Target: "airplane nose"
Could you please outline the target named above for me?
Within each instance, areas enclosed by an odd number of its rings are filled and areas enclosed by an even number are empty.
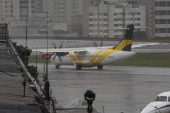
[[[155,108],[152,106],[147,106],[143,109],[142,109],[141,113],[154,113],[157,111],[154,112]]]

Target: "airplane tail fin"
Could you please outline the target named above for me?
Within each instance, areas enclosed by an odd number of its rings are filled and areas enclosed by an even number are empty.
[[[124,37],[123,38],[113,49],[118,50],[127,51],[131,51],[132,41],[134,26],[134,24],[130,24],[128,25],[127,25]]]

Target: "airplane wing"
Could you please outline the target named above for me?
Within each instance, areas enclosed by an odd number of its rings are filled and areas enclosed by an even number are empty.
[[[89,48],[104,49],[111,49],[115,46],[103,46],[99,47],[87,47],[73,48],[68,48],[56,49],[50,48],[52,49],[48,49],[48,53],[55,53],[70,52],[85,52],[87,51],[83,48]],[[145,43],[143,44],[132,44],[132,48],[139,48],[145,46],[157,45],[160,43]],[[47,49],[34,49],[31,51],[38,51],[42,53],[47,53]]]
[[[84,49],[79,49],[73,48],[75,49],[69,48],[71,49],[48,49],[48,53],[56,53],[69,52],[86,52],[86,50]],[[38,51],[42,53],[47,53],[47,49],[34,49],[31,51]]]
[[[144,44],[132,44],[132,47],[130,48],[139,48],[144,46],[148,46],[157,45],[160,43],[146,43]],[[107,49],[115,47],[113,46],[103,46],[101,47],[96,47],[94,48],[103,49]]]

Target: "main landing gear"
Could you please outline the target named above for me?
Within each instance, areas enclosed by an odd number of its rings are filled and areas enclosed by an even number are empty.
[[[58,69],[60,68],[60,65],[57,65],[55,66],[57,70]]]
[[[99,70],[103,69],[103,65],[99,65],[98,67],[97,65],[98,70]]]
[[[81,70],[82,68],[82,66],[80,65],[76,65],[76,70]]]

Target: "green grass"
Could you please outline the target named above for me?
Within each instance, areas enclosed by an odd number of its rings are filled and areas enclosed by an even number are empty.
[[[42,56],[41,55],[37,55],[37,63],[46,63],[46,59],[42,59]],[[36,55],[32,55],[34,56],[30,56],[29,59],[29,63],[36,63]],[[48,61],[50,64],[50,59]]]
[[[124,61],[117,64],[115,65],[120,66],[143,66],[158,67],[170,67],[170,53],[137,53],[136,55]]]
[[[124,61],[117,64],[115,65],[118,66],[143,66],[158,67],[170,67],[170,53],[137,53],[136,55]],[[46,63],[46,59],[42,59],[40,54],[39,56],[38,54],[37,59],[37,63]],[[29,59],[29,63],[35,63],[36,61],[36,56],[30,56]]]

